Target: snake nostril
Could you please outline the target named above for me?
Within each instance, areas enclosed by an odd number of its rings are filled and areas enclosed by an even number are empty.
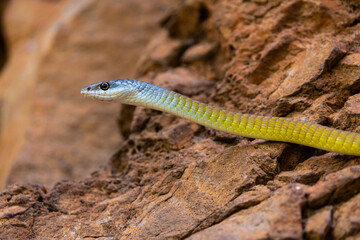
[[[91,88],[89,87],[87,89],[89,92]]]

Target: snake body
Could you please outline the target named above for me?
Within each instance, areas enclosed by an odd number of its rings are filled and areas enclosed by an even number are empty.
[[[120,79],[111,81],[98,83],[87,86],[81,90],[81,94],[85,97],[94,98],[99,100],[119,102],[127,104],[146,107],[170,113],[208,127],[229,133],[247,137],[300,144],[320,149],[344,154],[360,156],[360,134],[352,132],[340,130],[324,126],[311,122],[292,118],[263,116],[237,113],[220,109],[194,100],[170,90],[148,83],[132,79]]]

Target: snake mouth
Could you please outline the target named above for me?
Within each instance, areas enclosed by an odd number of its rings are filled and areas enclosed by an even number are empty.
[[[82,88],[80,92],[83,97],[90,98],[94,98],[94,93],[91,93],[89,87],[84,87],[86,88]]]
[[[98,93],[95,91],[91,91],[91,88],[89,87],[83,87],[80,92],[82,96],[86,98],[95,99],[103,101],[111,101],[113,98],[110,96]]]
[[[81,95],[86,97],[87,95],[87,91],[89,90],[85,87],[86,88],[82,88],[80,92],[81,94]]]

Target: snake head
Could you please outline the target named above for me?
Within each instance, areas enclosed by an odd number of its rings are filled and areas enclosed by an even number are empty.
[[[118,79],[117,80],[107,81],[102,82],[93,84],[86,87],[82,88],[81,95],[87,98],[91,98],[103,101],[115,102],[128,103],[132,100],[137,92],[137,85],[134,79]]]

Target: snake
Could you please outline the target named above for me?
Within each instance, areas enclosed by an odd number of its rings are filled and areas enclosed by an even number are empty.
[[[87,98],[91,98],[104,101],[116,102],[149,108],[173,114],[204,126],[225,132],[250,138],[284,142],[297,144],[328,151],[348,155],[360,156],[360,134],[353,132],[341,130],[325,126],[309,121],[295,118],[264,116],[258,115],[237,113],[208,105],[162,87],[149,83],[133,79],[116,79],[118,80],[104,81],[90,85],[81,89],[81,95]]]

